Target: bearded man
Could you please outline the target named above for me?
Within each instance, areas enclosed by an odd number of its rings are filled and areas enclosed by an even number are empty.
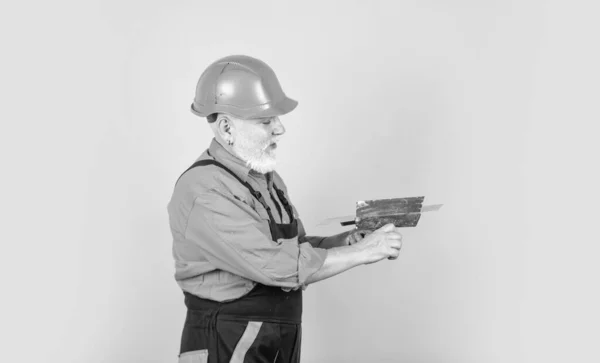
[[[300,362],[302,293],[308,285],[326,279],[360,265],[398,257],[403,237],[391,223],[371,233],[355,230],[328,237],[308,236],[280,175],[275,170],[277,144],[286,131],[279,117],[293,110],[298,103],[285,95],[273,70],[264,62],[248,56],[235,55],[220,59],[209,65],[200,77],[191,109],[194,114],[207,118],[215,136],[209,147],[178,179],[168,206],[169,220],[173,238],[173,256],[175,260],[175,279],[183,291],[187,312],[182,334],[179,362]]]

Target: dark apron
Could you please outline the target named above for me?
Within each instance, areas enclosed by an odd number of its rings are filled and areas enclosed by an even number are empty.
[[[258,283],[249,293],[238,299],[227,302],[219,302],[201,298],[184,291],[187,313],[182,335],[180,353],[180,362],[208,362],[213,363],[242,362],[262,362],[293,363],[300,362],[302,299],[302,289],[286,292],[279,287],[265,285]],[[276,242],[279,238],[290,239],[298,236],[298,222],[293,217],[293,211],[282,191],[274,186],[276,192],[292,222],[288,224],[276,224],[269,207],[261,194],[216,160],[208,159],[195,162],[187,171],[197,166],[214,165],[227,171],[246,187],[268,212],[272,240]]]

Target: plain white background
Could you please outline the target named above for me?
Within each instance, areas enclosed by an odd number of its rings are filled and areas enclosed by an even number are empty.
[[[600,65],[598,7],[593,1],[419,1],[222,1],[35,1],[1,6],[1,61],[2,275],[1,321],[3,362],[176,362],[185,310],[182,295],[175,282],[166,206],[178,175],[210,144],[210,127],[188,111],[198,77],[209,63],[228,54],[247,54],[264,60],[276,71],[287,95],[299,101],[298,109],[281,119],[288,130],[279,147],[279,170],[310,234],[324,235],[342,232],[338,225],[316,226],[324,218],[352,214],[357,200],[425,195],[426,202],[446,204],[439,212],[425,215],[417,228],[407,229],[400,259],[362,267],[310,287],[305,294],[303,362],[598,362],[599,293],[598,242],[598,141]]]

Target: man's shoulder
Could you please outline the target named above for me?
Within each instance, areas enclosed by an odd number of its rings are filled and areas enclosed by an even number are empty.
[[[217,192],[218,194],[229,195],[244,200],[249,198],[249,192],[231,173],[216,165],[210,164],[197,166],[187,170],[180,178],[176,187],[182,195],[193,198],[200,196],[207,193],[211,194]],[[195,161],[209,160],[213,160],[209,157],[201,157]]]
[[[224,183],[224,179],[231,178],[226,172],[216,165],[209,164],[207,165],[195,166],[184,173],[179,180],[178,187],[185,189],[193,190],[199,192],[220,189]]]
[[[201,165],[197,165],[198,162],[203,161],[208,159],[208,154],[205,152],[200,156],[187,168],[181,174],[176,182],[175,189],[185,189],[191,186],[208,187],[210,186],[212,177],[215,172],[211,168]]]

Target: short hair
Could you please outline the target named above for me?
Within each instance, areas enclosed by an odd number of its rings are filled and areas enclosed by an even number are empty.
[[[208,123],[213,123],[217,120],[218,116],[218,113],[213,113],[211,114],[210,114],[206,117],[208,121]]]

